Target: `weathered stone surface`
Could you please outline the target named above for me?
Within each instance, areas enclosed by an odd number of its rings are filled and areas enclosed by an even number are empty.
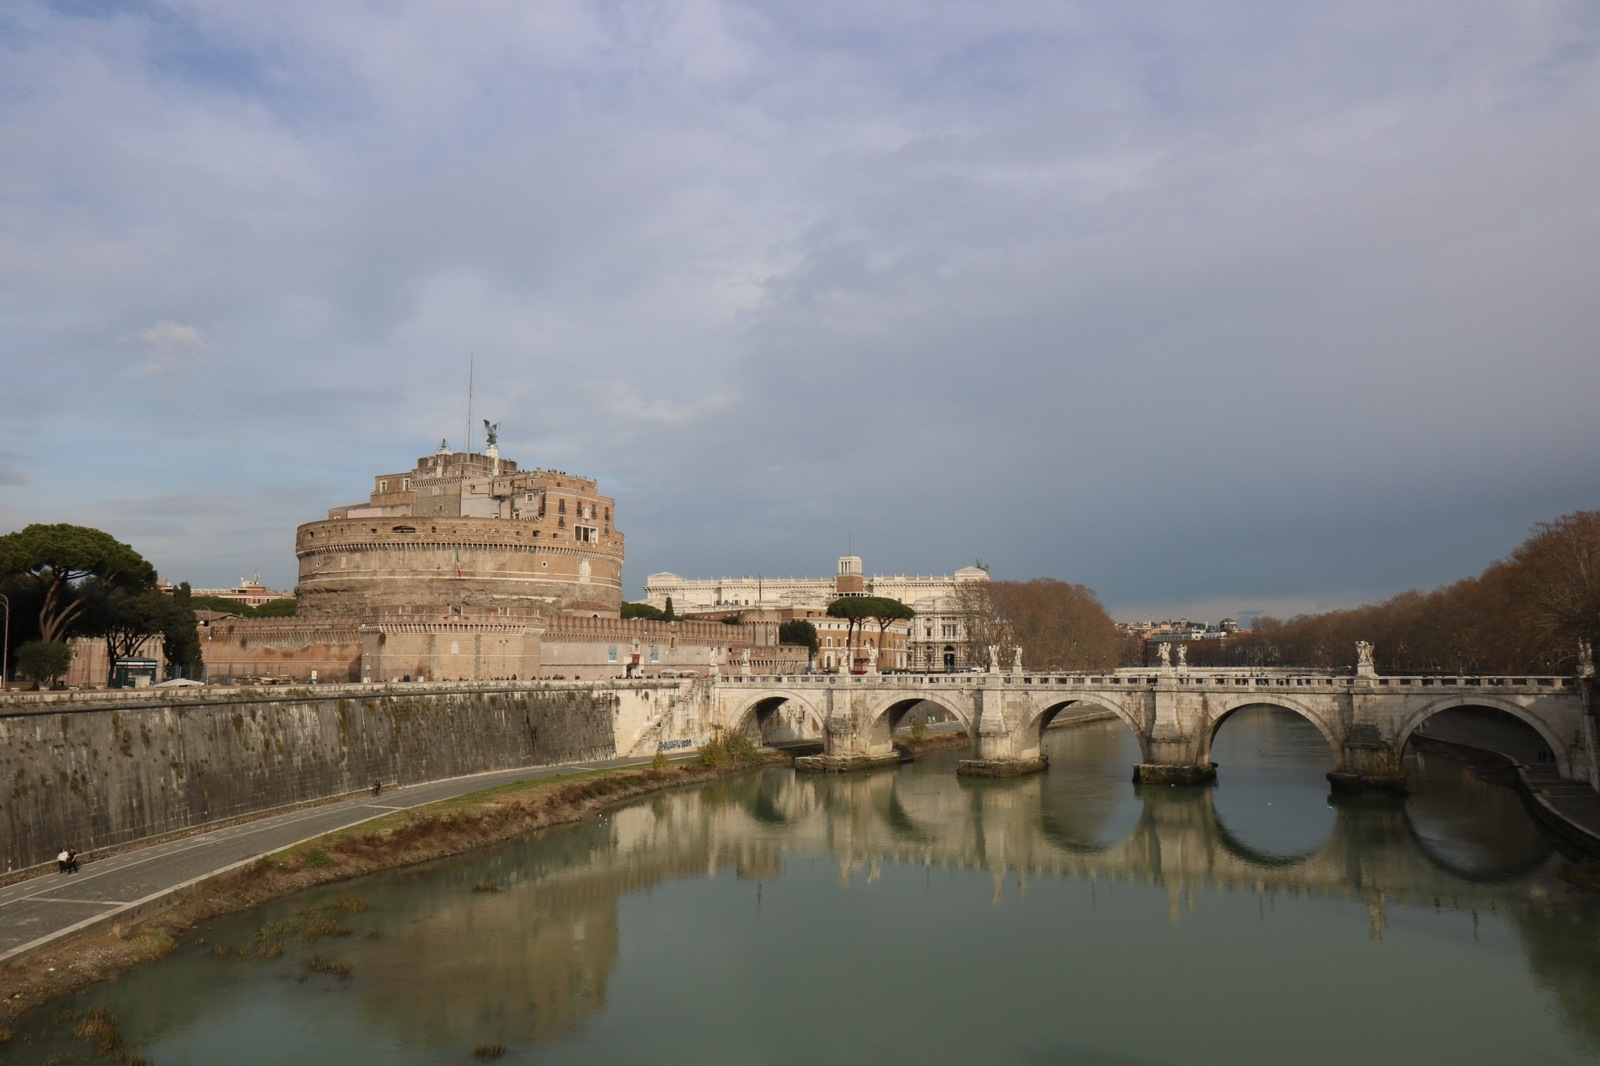
[[[519,766],[610,757],[614,752],[615,699],[607,692],[576,687],[464,688],[398,686],[381,688],[301,689],[168,704],[53,708],[45,712],[0,714],[0,781],[4,786],[0,862],[7,871],[43,862],[68,844],[83,852],[360,790],[378,778],[387,783],[421,781]]]

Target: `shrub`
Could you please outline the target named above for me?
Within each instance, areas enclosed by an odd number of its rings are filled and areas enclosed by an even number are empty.
[[[700,760],[704,765],[715,767],[738,765],[753,761],[756,757],[756,747],[749,737],[741,733],[719,732],[701,749]]]

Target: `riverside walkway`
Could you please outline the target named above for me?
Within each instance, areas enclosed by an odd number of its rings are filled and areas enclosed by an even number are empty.
[[[367,794],[202,831],[148,846],[123,848],[99,859],[90,854],[78,874],[48,872],[0,887],[0,967],[34,952],[60,938],[121,921],[130,922],[159,911],[187,889],[271,853],[315,837],[389,814],[511,783],[599,769],[648,764],[645,758],[625,758],[512,769],[386,789],[377,798]]]

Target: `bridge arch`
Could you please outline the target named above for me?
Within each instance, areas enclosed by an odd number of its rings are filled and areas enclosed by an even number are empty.
[[[1110,712],[1125,724],[1133,734],[1139,745],[1142,758],[1146,757],[1146,738],[1140,715],[1111,693],[1074,694],[1053,693],[1041,700],[1022,727],[1018,750],[1037,753],[1042,745],[1044,732],[1062,711],[1075,706],[1096,707]]]
[[[943,692],[920,692],[892,695],[871,708],[868,714],[866,731],[871,751],[887,751],[892,745],[892,736],[899,723],[916,704],[926,702],[950,714],[960,721],[969,738],[973,738],[976,734],[971,708],[961,706],[959,702],[942,698]]]
[[[1332,760],[1337,767],[1342,762],[1342,738],[1336,730],[1336,725],[1306,703],[1292,696],[1275,693],[1241,693],[1222,699],[1220,709],[1206,726],[1203,736],[1203,749],[1200,753],[1201,762],[1209,761],[1215,738],[1223,723],[1237,711],[1250,707],[1262,706],[1291,712],[1311,723],[1328,744]]]
[[[759,742],[765,727],[780,707],[790,704],[800,709],[805,718],[817,731],[818,737],[825,736],[824,717],[811,702],[794,691],[768,689],[741,705],[734,705],[739,708],[727,717],[727,725],[731,732],[744,734]]]
[[[1395,744],[1396,751],[1402,751],[1418,728],[1429,719],[1444,711],[1459,708],[1482,708],[1504,712],[1533,730],[1550,750],[1556,762],[1558,773],[1564,779],[1570,779],[1573,774],[1570,755],[1566,744],[1553,734],[1548,725],[1541,717],[1516,701],[1488,694],[1473,693],[1452,695],[1431,702],[1406,719],[1396,735]]]

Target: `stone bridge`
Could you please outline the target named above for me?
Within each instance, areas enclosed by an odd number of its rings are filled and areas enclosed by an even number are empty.
[[[1133,779],[1144,783],[1201,784],[1216,778],[1210,752],[1217,729],[1230,714],[1243,707],[1267,705],[1297,713],[1320,730],[1334,752],[1336,769],[1328,775],[1336,790],[1403,790],[1402,752],[1413,733],[1432,716],[1453,708],[1470,707],[1500,710],[1525,724],[1541,737],[1563,778],[1595,783],[1595,725],[1585,698],[1593,678],[1380,676],[1367,667],[1350,674],[1243,671],[1193,671],[1168,667],[1101,674],[1002,672],[955,674],[740,676],[714,678],[706,693],[709,726],[759,737],[778,713],[806,721],[823,740],[823,753],[796,763],[802,769],[843,771],[895,761],[892,736],[903,717],[923,700],[962,721],[974,743],[974,758],[961,762],[961,774],[1004,777],[1044,769],[1040,737],[1056,716],[1069,709],[1101,708],[1119,717],[1136,736],[1142,754]]]

